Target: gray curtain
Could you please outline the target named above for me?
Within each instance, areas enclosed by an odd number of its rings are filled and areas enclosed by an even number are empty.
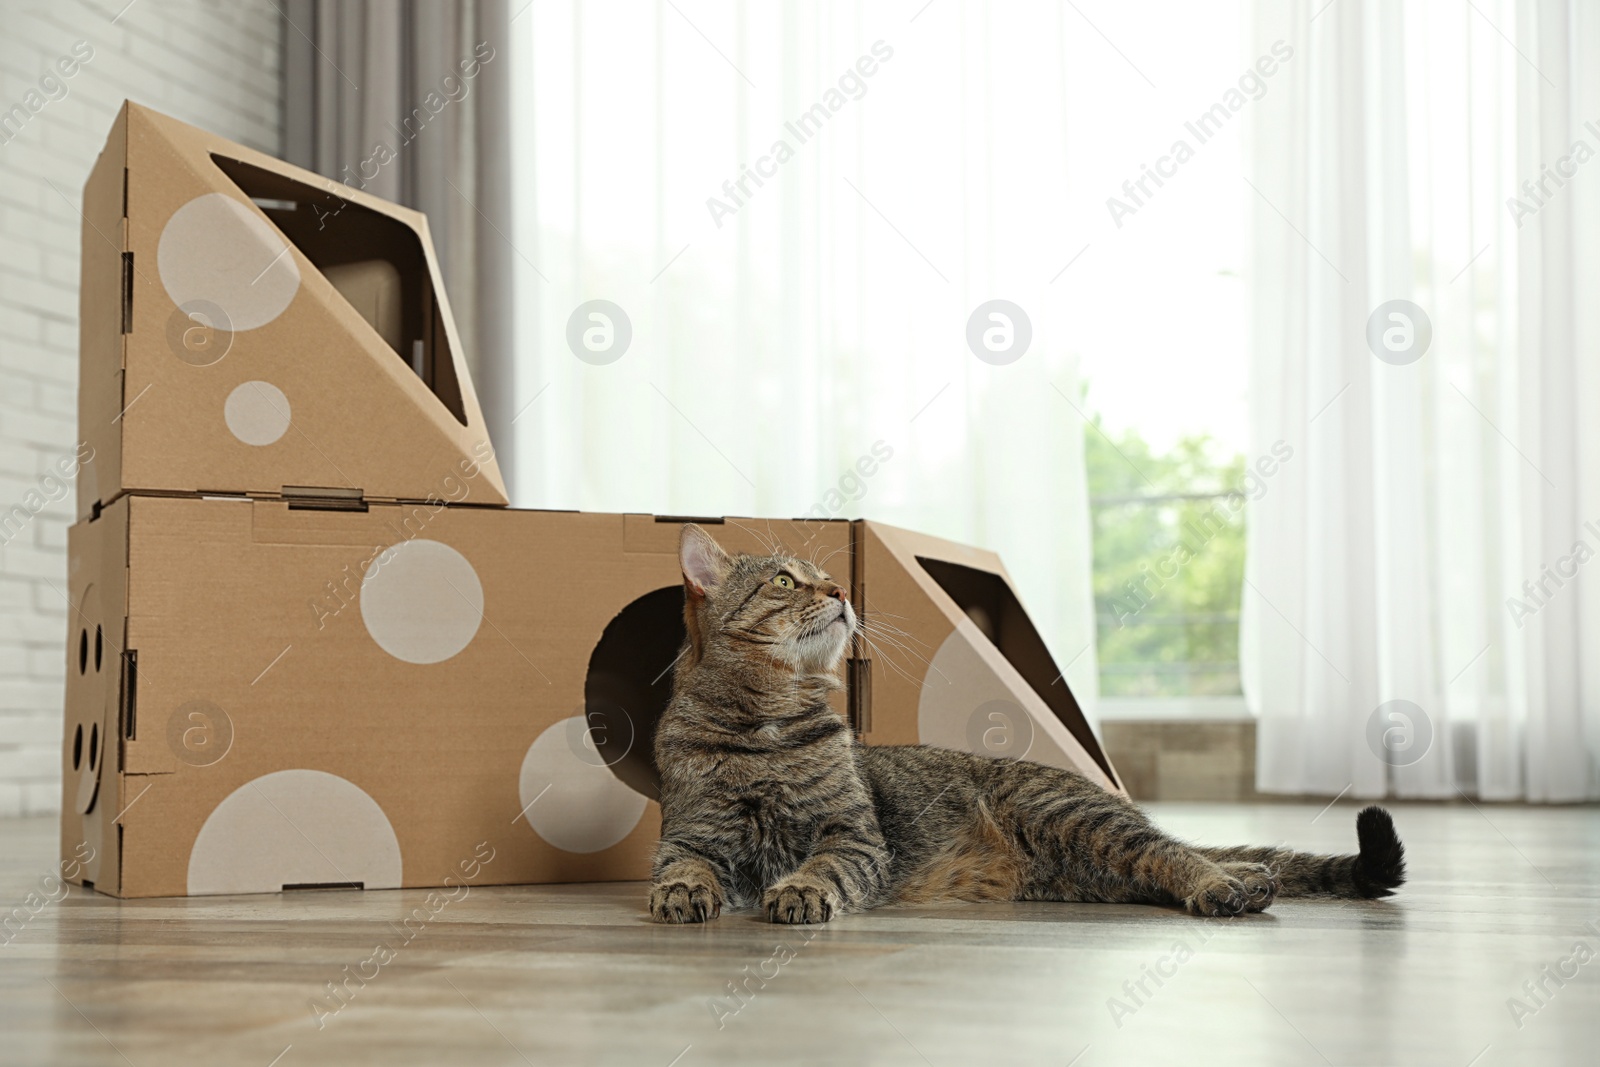
[[[508,0],[288,0],[284,8],[284,125],[288,161],[427,214],[449,299],[491,434],[509,460],[506,380],[512,356],[511,231],[511,86]]]

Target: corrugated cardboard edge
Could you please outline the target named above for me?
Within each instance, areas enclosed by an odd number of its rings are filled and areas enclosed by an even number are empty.
[[[124,357],[123,306],[125,230],[124,207],[128,104],[124,104],[84,187],[80,249],[81,279],[79,299],[80,365],[78,416],[80,444],[93,451],[78,473],[77,518],[89,518],[101,497],[102,470],[113,500],[121,491],[116,485],[121,469],[121,414],[124,404]]]

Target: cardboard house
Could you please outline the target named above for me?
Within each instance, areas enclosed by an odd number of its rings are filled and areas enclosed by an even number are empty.
[[[659,821],[650,743],[684,633],[676,548],[684,518],[509,509],[422,217],[128,103],[84,189],[80,425],[89,450],[69,545],[70,620],[63,760],[62,855],[85,856],[78,882],[121,897],[647,878]],[[856,641],[837,705],[867,743],[932,743],[1071,767],[1116,790],[1117,778],[994,554],[868,521],[699,518],[729,551],[761,551],[774,542],[804,556],[831,556],[863,617],[890,616],[904,634],[888,645]]]

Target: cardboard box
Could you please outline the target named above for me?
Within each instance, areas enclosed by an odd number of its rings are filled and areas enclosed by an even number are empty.
[[[104,286],[116,249],[96,248],[108,159],[128,161],[128,188],[155,190],[141,166],[181,173],[192,192],[206,166],[194,153],[245,161],[244,151],[133,106],[126,107],[85,195],[84,430],[92,442],[108,397],[121,388],[123,377],[163,400],[156,410],[210,412],[232,379],[212,373],[238,359],[280,370],[286,396],[370,398],[337,414],[314,401],[296,405],[292,423],[337,451],[343,472],[360,475],[321,484],[333,456],[246,444],[212,415],[188,426],[133,419],[143,400],[116,422],[95,462],[114,493],[91,501],[70,534],[62,853],[79,863],[77,882],[120,896],[645,879],[659,828],[651,752],[654,724],[670,698],[671,667],[683,642],[682,589],[676,554],[683,518],[472,507],[505,502],[419,216],[374,201],[373,215],[406,221],[428,271],[401,271],[379,238],[351,248],[340,263],[315,253],[300,266],[299,288],[274,320],[224,337],[230,347],[204,366],[182,361],[147,335],[159,329],[161,291],[136,289],[127,333],[109,331]],[[765,552],[773,543],[805,558],[829,559],[866,623],[847,664],[847,687],[836,699],[868,744],[928,742],[1071,767],[1120,790],[1113,770],[993,553],[866,521],[701,519],[729,551]],[[188,200],[164,190],[130,198],[126,233],[156,232]],[[191,249],[211,263],[240,243],[239,229],[211,227],[222,248]],[[311,178],[258,156],[247,165],[301,183]],[[268,204],[265,224],[291,234],[290,209]],[[121,353],[116,391],[89,378]],[[438,417],[450,396],[463,408],[459,435]],[[434,342],[415,348],[414,364],[398,357],[422,329]],[[317,236],[283,240],[283,256],[315,245]],[[259,177],[258,195],[299,193]],[[272,364],[266,342],[289,354]]]
[[[437,886],[484,840],[497,852],[478,882],[581,881],[644,877],[659,827],[648,732],[666,703],[683,630],[676,523],[635,516],[374,504],[363,511],[305,510],[280,501],[163,498],[132,494],[70,533],[76,646],[89,651],[69,666],[64,849],[89,839],[99,855],[84,876],[102,891],[128,897],[277,890],[294,886]],[[848,523],[772,524],[773,536],[848,555]],[[757,536],[728,523],[716,528],[733,549],[758,549]]]
[[[130,492],[395,501],[443,496],[447,480],[474,466],[472,503],[503,506],[508,502],[450,313],[425,217],[130,103],[124,105],[84,189],[82,249],[80,435],[94,456],[79,475],[77,513],[82,519]]]

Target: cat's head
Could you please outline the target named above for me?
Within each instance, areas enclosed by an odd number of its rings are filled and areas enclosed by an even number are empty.
[[[858,624],[847,589],[811,563],[786,555],[728,555],[702,527],[688,523],[683,529],[680,544],[680,561],[684,579],[686,624],[689,632],[691,662],[697,662],[713,648],[752,660],[810,672],[835,670]]]

